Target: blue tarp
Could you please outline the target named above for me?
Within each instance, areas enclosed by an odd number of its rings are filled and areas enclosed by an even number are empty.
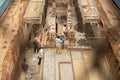
[[[119,8],[120,10],[120,0],[113,0],[114,2]]]
[[[3,0],[1,1],[0,2],[0,16],[1,16],[7,7],[10,2],[10,0]]]

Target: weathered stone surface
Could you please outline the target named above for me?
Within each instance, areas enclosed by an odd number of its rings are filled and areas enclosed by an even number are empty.
[[[14,18],[17,18],[15,19],[13,25],[12,23],[6,26],[10,26],[9,27],[6,33],[7,41],[7,43],[3,44],[4,39],[2,42],[1,40],[0,53],[0,66],[1,64],[0,71],[1,71],[0,76],[1,79],[0,80],[16,80],[18,79],[21,72],[20,68],[21,66],[20,62],[21,63],[22,56],[24,56],[24,54],[22,54],[24,49],[24,45],[25,47],[24,43],[25,41],[23,39],[23,33],[22,29],[24,24],[23,21],[23,16],[24,15],[20,16],[21,17],[20,19],[22,22],[21,21],[18,25],[19,20],[18,22],[19,17],[18,16],[19,16],[19,12],[18,8],[19,10],[20,6],[17,5],[20,5],[26,6],[24,5],[23,4],[24,3],[19,3],[15,6],[17,7],[16,10],[17,12],[18,10],[18,12],[15,13]],[[6,20],[7,18],[5,20],[7,21],[1,25],[5,25],[8,22],[8,23],[11,22],[8,18],[8,21]],[[28,1],[25,1],[24,4],[27,6]],[[24,10],[20,13],[24,14]],[[10,15],[9,13],[6,15]],[[4,48],[6,49],[3,49]]]

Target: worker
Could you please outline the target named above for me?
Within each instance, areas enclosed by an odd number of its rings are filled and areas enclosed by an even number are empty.
[[[62,39],[61,41],[60,36],[57,36],[56,40],[55,38],[56,44],[56,53],[60,53],[59,54],[61,53],[61,49]]]

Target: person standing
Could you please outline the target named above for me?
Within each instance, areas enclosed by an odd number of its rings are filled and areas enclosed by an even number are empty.
[[[29,80],[30,79],[32,78],[29,71],[29,66],[26,61],[26,59],[24,59],[22,63],[22,68],[25,74],[25,79]]]
[[[65,35],[63,32],[61,36],[62,43],[61,44],[61,48],[64,49],[64,45]]]
[[[39,35],[35,37],[33,42],[34,48],[34,53],[38,52],[36,53],[38,53],[41,46],[40,39],[40,35]]]
[[[39,55],[38,58],[39,60],[38,65],[42,64],[41,63],[41,59],[43,58],[43,52],[44,54],[43,47],[41,47],[39,51]]]
[[[38,43],[36,37],[33,42],[34,48],[34,53],[38,52],[36,53],[38,53],[39,49]]]
[[[60,36],[57,36],[56,41],[55,39],[56,43],[56,53],[59,53],[60,55],[61,49],[62,39],[61,41]]]

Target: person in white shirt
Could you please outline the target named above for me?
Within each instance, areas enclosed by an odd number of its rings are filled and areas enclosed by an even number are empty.
[[[56,41],[55,39],[56,43],[56,53],[59,53],[60,55],[61,49],[62,39],[61,41],[60,36],[57,36]]]
[[[39,59],[38,65],[42,64],[41,63],[41,59],[43,58],[43,52],[44,54],[43,47],[41,47],[39,51],[38,59]]]

